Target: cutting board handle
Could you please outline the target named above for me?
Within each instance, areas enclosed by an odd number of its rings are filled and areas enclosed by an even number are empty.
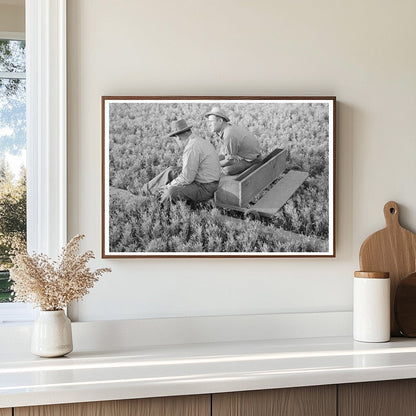
[[[398,227],[400,226],[399,219],[399,207],[397,203],[393,201],[390,201],[385,204],[384,209],[384,214],[386,222],[386,226],[389,227]]]

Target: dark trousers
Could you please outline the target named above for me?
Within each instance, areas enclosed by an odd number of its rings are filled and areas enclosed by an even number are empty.
[[[202,202],[207,201],[212,198],[218,187],[218,182],[204,183],[194,182],[187,185],[177,185],[168,187],[162,194],[161,203],[168,199],[174,202],[178,200],[184,200],[196,202]],[[163,171],[141,188],[144,194],[156,195],[161,188],[169,184],[177,176],[180,171],[180,168],[175,168],[169,167]]]

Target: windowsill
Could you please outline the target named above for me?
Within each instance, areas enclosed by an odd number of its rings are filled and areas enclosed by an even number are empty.
[[[17,325],[28,324],[34,320],[36,316],[36,312],[31,304],[19,303],[15,303],[11,302],[9,303],[0,303],[0,325]]]

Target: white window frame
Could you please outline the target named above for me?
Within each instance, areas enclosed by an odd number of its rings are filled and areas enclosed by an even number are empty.
[[[66,0],[26,0],[26,38],[27,60],[27,127],[28,159],[27,163],[28,189],[28,250],[42,252],[55,258],[66,241],[67,233],[67,161],[66,138],[67,131],[66,118],[67,105],[66,82]]]
[[[66,35],[66,0],[25,0],[26,38],[27,120],[27,243],[29,252],[41,252],[55,258],[67,241],[67,120]],[[33,319],[33,308],[11,303],[0,305],[7,308],[7,321],[24,321]]]

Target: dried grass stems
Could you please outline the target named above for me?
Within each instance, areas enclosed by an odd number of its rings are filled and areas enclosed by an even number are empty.
[[[111,268],[103,268],[92,271],[87,267],[88,260],[95,258],[93,252],[89,250],[83,254],[78,254],[80,242],[85,235],[76,235],[63,249],[57,261],[54,261],[44,254],[35,254],[29,255],[26,250],[17,253],[12,260],[14,266],[10,271],[10,277],[13,282],[12,288],[15,294],[14,301],[19,302],[27,302],[35,304],[42,310],[52,311],[61,309],[69,305],[72,301],[80,299],[89,292],[101,275],[106,272],[110,272]]]

